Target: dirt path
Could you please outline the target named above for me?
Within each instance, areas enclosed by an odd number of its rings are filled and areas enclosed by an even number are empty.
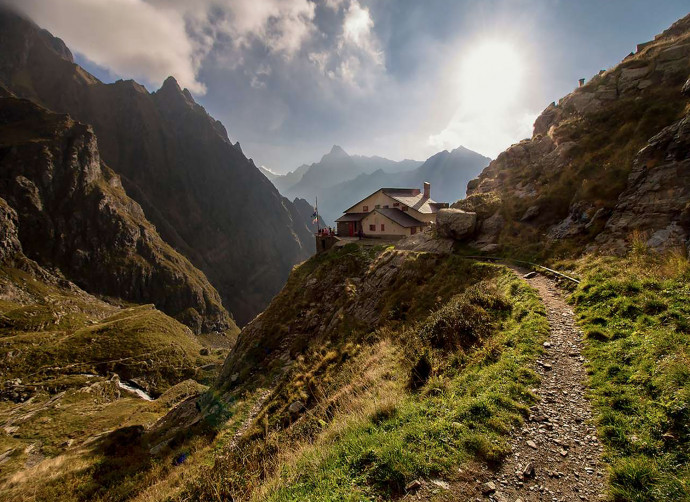
[[[590,404],[586,398],[583,383],[586,377],[581,350],[581,333],[575,322],[574,313],[552,281],[540,275],[527,280],[539,293],[546,307],[550,329],[550,337],[544,345],[545,351],[536,368],[542,379],[538,392],[541,401],[531,409],[530,418],[512,438],[512,453],[498,471],[493,475],[490,483],[482,485],[485,499],[501,502],[532,501],[590,501],[601,500],[605,484],[605,472],[601,459],[602,448],[596,437]]]

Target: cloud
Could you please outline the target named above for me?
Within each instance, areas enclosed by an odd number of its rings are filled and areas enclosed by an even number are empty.
[[[15,0],[11,3],[37,23],[63,39],[69,47],[94,63],[109,70],[117,76],[140,79],[154,85],[160,85],[167,76],[174,75],[181,84],[197,94],[204,94],[207,87],[196,78],[200,63],[195,42],[188,37],[183,16],[173,9],[158,8],[141,0]]]
[[[138,79],[157,87],[171,74],[185,87],[196,94],[205,94],[206,86],[198,78],[200,68],[207,55],[218,45],[227,41],[238,50],[231,57],[235,65],[241,65],[244,61],[242,50],[257,42],[272,53],[279,54],[288,59],[292,58],[314,33],[315,4],[309,0],[201,0],[193,2],[180,0],[4,0],[26,14],[38,24],[64,40],[71,49],[117,76]],[[258,73],[252,76],[250,85],[262,87]]]
[[[308,0],[226,0],[215,4],[228,13],[227,22],[222,25],[221,30],[229,37],[236,46],[246,46],[255,41],[259,41],[271,51],[281,53],[288,57],[292,57],[302,46],[304,42],[314,31],[315,4]],[[198,8],[198,4],[193,2],[194,8]]]
[[[455,84],[453,90],[458,102],[454,112],[447,124],[439,133],[429,135],[428,144],[437,148],[454,148],[461,145],[493,158],[517,139],[529,137],[537,114],[526,105],[526,95],[528,88],[525,79],[526,69],[529,64],[519,50],[520,44],[513,41],[502,40],[498,34],[493,38],[474,41],[470,49],[461,59],[456,70],[450,70],[450,80]]]
[[[323,50],[308,53],[308,59],[323,74],[331,79],[340,81],[355,89],[371,91],[385,72],[383,65],[384,59],[384,53],[380,43],[373,30],[374,22],[368,9],[363,7],[357,0],[351,0],[344,10],[341,27],[336,39],[335,47],[329,47]],[[338,11],[346,0],[341,0],[336,3],[326,2],[326,5]]]

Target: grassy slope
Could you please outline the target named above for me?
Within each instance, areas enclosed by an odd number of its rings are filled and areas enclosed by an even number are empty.
[[[456,333],[463,330],[454,323],[461,319],[472,323],[471,330],[476,331],[486,319],[474,325],[462,306],[474,303],[473,292],[453,299],[425,321],[418,330],[414,329],[403,334],[403,341],[394,335],[378,345],[377,350],[386,370],[381,375],[383,387],[375,378],[377,400],[364,399],[354,416],[342,417],[320,435],[315,444],[307,446],[282,466],[278,474],[258,498],[278,501],[299,500],[373,500],[403,493],[405,484],[418,477],[449,476],[452,468],[470,460],[498,461],[509,452],[507,433],[522,420],[534,398],[529,389],[537,383],[536,375],[528,369],[538,353],[548,328],[537,296],[508,271],[500,271],[497,278],[498,289],[493,291],[487,284],[481,285],[483,301],[487,295],[496,310],[486,309],[498,327],[476,350],[458,348],[454,350],[430,349],[428,355],[434,369],[432,378],[417,391],[410,391],[406,376],[410,354],[434,346],[425,335],[445,330],[438,325],[449,326]],[[399,347],[401,341],[414,347]]]
[[[605,446],[606,460],[611,464],[610,497],[617,501],[690,500],[690,262],[679,254],[663,257],[649,255],[638,246],[638,250],[625,260],[614,258],[582,259],[578,264],[585,279],[571,297],[586,334],[586,355],[589,361],[590,383],[600,436]]]
[[[451,467],[476,458],[496,462],[508,452],[508,431],[523,418],[535,397],[530,391],[537,377],[529,368],[541,350],[548,328],[543,309],[536,294],[505,268],[474,263],[455,256],[445,258],[411,253],[401,268],[408,282],[382,294],[380,308],[388,312],[380,326],[356,327],[347,335],[307,349],[260,413],[237,451],[220,448],[214,468],[200,474],[180,496],[203,500],[227,497],[278,500],[357,500],[383,498],[402,493],[406,483],[418,477],[451,475]],[[335,257],[314,258],[292,274],[326,274]],[[306,291],[291,287],[288,281],[286,307],[294,306]],[[309,411],[299,416],[285,412],[294,399],[304,400]],[[412,384],[415,369],[424,374],[422,359],[431,363],[430,376]],[[367,253],[353,249],[339,253]],[[438,288],[451,283],[455,289]]]
[[[108,452],[111,434],[119,434],[118,430],[138,431],[142,426],[149,426],[187,395],[200,393],[201,386],[193,380],[176,384],[189,376],[208,384],[216,373],[210,370],[198,370],[199,366],[220,362],[226,351],[213,350],[206,357],[199,354],[201,346],[186,327],[150,306],[114,307],[79,290],[59,285],[54,278],[7,267],[0,269],[0,454],[4,456],[0,473],[0,490],[13,500],[91,500],[104,493],[128,493],[133,484],[125,482],[131,473],[124,467],[141,468],[136,450],[125,463],[119,451],[114,456]],[[124,393],[108,375],[114,371],[124,379],[135,379],[155,394],[164,393],[157,401],[147,402]],[[17,390],[25,395],[20,400],[14,397]]]

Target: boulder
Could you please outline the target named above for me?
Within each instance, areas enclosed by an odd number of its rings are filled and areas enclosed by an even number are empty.
[[[538,215],[539,213],[539,207],[535,205],[528,208],[523,215],[521,219],[521,221],[527,221],[532,219]]]
[[[473,212],[467,212],[460,209],[453,209],[447,208],[442,209],[438,212],[436,221],[437,227],[437,231],[440,237],[456,239],[457,240],[467,237],[473,234],[476,228],[477,218],[477,214]]]
[[[406,250],[410,250],[418,252],[428,252],[438,254],[448,254],[452,252],[454,242],[452,239],[435,237],[431,232],[426,231],[402,239],[395,244],[396,249]]]
[[[305,409],[304,405],[301,401],[297,400],[297,401],[292,402],[288,408],[289,413],[294,415],[298,414]]]

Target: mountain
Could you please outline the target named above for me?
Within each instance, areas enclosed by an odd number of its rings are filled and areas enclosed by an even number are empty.
[[[341,147],[334,145],[329,153],[325,154],[318,163],[313,163],[304,173],[298,182],[287,189],[285,195],[289,197],[299,197],[306,198],[310,200],[319,195],[322,189],[350,179],[364,172],[364,169],[353,160]]]
[[[5,499],[24,500],[23,486],[36,478],[31,472],[56,461],[71,467],[77,451],[90,451],[81,458],[93,467],[92,476],[99,479],[98,469],[126,472],[139,467],[131,450],[123,463],[98,456],[112,433],[118,446],[191,394],[199,394],[212,379],[238,330],[206,276],[160,238],[153,225],[147,221],[140,206],[126,195],[119,177],[102,161],[93,129],[64,114],[55,114],[30,101],[17,98],[0,86],[0,346],[0,420],[2,424],[0,488]],[[54,489],[44,477],[42,500],[65,500],[64,488]],[[94,489],[85,487],[84,499],[95,499]],[[96,458],[106,462],[98,468]]]
[[[532,257],[579,253],[584,249],[625,253],[634,241],[658,250],[676,247],[690,247],[690,200],[688,106],[690,95],[690,20],[690,15],[680,20],[652,41],[638,45],[638,50],[612,69],[600,73],[559,101],[548,106],[535,122],[533,136],[502,152],[477,178],[468,184],[468,196],[453,207],[478,213],[478,233],[471,239],[476,247],[491,252],[502,249]]]
[[[89,292],[139,303],[153,303],[161,310],[185,323],[196,332],[223,331],[235,325],[223,306],[219,295],[201,272],[160,238],[155,229],[146,219],[140,206],[125,194],[119,177],[101,160],[95,135],[90,127],[74,121],[68,116],[51,113],[29,101],[14,97],[0,89],[0,195],[18,216],[19,236],[24,254],[46,267],[56,269]]]
[[[119,81],[112,84],[104,84],[74,63],[70,51],[61,41],[27,20],[3,9],[0,13],[2,48],[0,52],[0,81],[17,96],[30,99],[55,112],[68,113],[77,120],[93,126],[103,161],[121,177],[125,190],[136,201],[164,239],[205,273],[220,293],[224,303],[240,323],[245,323],[261,310],[280,289],[293,265],[308,257],[313,251],[313,238],[304,221],[295,221],[293,207],[243,154],[239,146],[231,143],[222,124],[208,115],[187,90],[182,90],[173,78],[168,78],[158,91],[151,93],[134,81]]]
[[[282,193],[289,197],[299,197],[311,199],[319,195],[323,189],[353,179],[361,174],[369,174],[381,169],[387,172],[402,172],[411,170],[420,166],[421,162],[412,160],[394,161],[377,156],[369,157],[357,155],[351,156],[344,151],[340,146],[334,145],[329,153],[325,154],[319,162],[308,165],[303,165],[285,175],[277,175],[270,173],[269,178]]]
[[[690,192],[690,15],[611,69],[551,106],[537,119],[533,137],[507,149],[468,185],[468,196],[443,213],[468,222],[464,242],[440,237],[443,224],[385,247],[353,242],[316,255],[293,267],[286,284],[264,311],[245,326],[228,352],[199,344],[204,339],[150,305],[124,306],[95,297],[60,275],[72,273],[60,254],[33,242],[34,221],[67,233],[51,237],[60,247],[74,244],[76,257],[93,252],[102,238],[118,234],[107,222],[122,217],[147,227],[94,151],[93,132],[85,125],[10,96],[0,116],[9,126],[0,130],[0,160],[8,158],[0,201],[0,490],[8,500],[154,500],[530,500],[538,498],[665,501],[690,499],[689,451],[690,383],[687,354],[690,331],[690,256],[688,252]],[[468,245],[512,259],[534,256],[543,264],[529,275],[490,256],[484,263]],[[461,149],[432,156],[421,177],[455,164],[451,156],[475,158]],[[296,198],[289,213],[294,221],[311,213],[310,202]],[[77,231],[85,226],[95,242],[83,244]],[[107,219],[88,194],[102,200]],[[571,278],[563,285],[554,268]]]
[[[372,173],[378,170],[382,170],[386,172],[393,173],[403,172],[412,170],[420,166],[423,162],[409,159],[407,159],[400,161],[393,161],[389,159],[378,156],[370,156],[352,155],[351,158],[365,173]]]
[[[260,167],[261,172],[271,181],[281,194],[287,193],[287,190],[294,185],[299,182],[303,175],[309,170],[310,166],[305,164],[303,164],[293,171],[291,171],[283,175],[277,174],[263,167]]]
[[[352,179],[330,186],[326,185],[314,189],[319,197],[319,211],[328,225],[332,225],[345,209],[382,187],[421,187],[426,180],[432,184],[432,198],[439,202],[454,201],[463,196],[466,183],[474,178],[491,160],[461,146],[450,152],[444,151],[434,155],[415,168],[399,172],[391,172],[380,169],[370,173],[362,173]],[[370,165],[385,165],[385,162],[374,162]],[[350,157],[351,162],[355,162],[354,157]]]

